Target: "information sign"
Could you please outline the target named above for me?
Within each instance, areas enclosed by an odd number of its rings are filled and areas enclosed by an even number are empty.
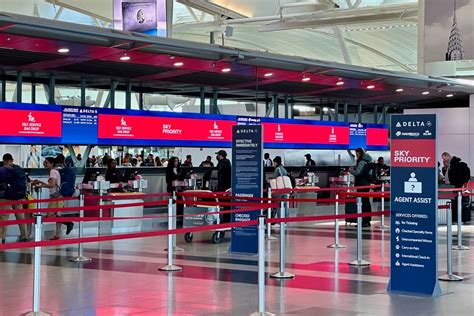
[[[232,194],[237,197],[262,197],[263,171],[262,125],[238,125],[233,127],[232,156]],[[258,252],[258,234],[256,226],[249,226],[245,227],[236,227],[232,229],[231,252],[246,253],[250,253],[254,254]],[[257,219],[261,211],[250,211],[252,212],[232,213],[232,222],[244,222]],[[234,202],[240,202],[237,198]]]
[[[437,237],[437,174],[436,146],[437,124],[436,115],[393,115],[391,119],[391,260],[389,291],[435,296],[441,293],[438,282]]]

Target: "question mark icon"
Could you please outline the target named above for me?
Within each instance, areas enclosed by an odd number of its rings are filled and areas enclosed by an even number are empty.
[[[415,187],[416,186],[412,184],[411,187],[412,187],[412,191],[414,191]]]

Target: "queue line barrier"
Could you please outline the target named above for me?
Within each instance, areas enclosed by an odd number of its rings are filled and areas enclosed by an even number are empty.
[[[55,246],[79,243],[110,241],[137,238],[152,237],[168,235],[169,241],[171,235],[237,227],[253,226],[258,224],[259,240],[259,305],[259,313],[265,310],[264,305],[265,282],[264,275],[265,260],[264,255],[264,246],[265,225],[273,223],[285,224],[291,222],[299,222],[358,218],[357,259],[348,264],[359,266],[371,264],[362,259],[362,230],[361,221],[362,217],[383,215],[387,215],[391,212],[387,211],[362,213],[362,206],[361,197],[357,197],[357,214],[331,215],[307,216],[292,218],[285,218],[286,213],[283,209],[286,203],[281,202],[281,218],[277,219],[266,219],[262,216],[255,220],[244,222],[237,222],[176,229],[170,229],[162,231],[144,232],[128,234],[122,234],[106,236],[88,237],[73,238],[64,240],[41,241],[41,228],[43,221],[43,214],[35,214],[35,241],[13,244],[8,244],[0,245],[0,250],[28,248],[35,247],[35,264],[34,293],[33,312],[39,312],[39,283],[41,252],[41,247],[46,246]],[[280,275],[284,267],[284,246],[281,246],[280,265]],[[172,256],[172,248],[169,242],[168,261]],[[176,205],[175,201],[169,198],[168,207]],[[228,212],[242,212],[241,208]],[[284,236],[280,236],[280,242],[284,243]],[[259,207],[268,207],[268,204],[260,204]],[[169,211],[167,216],[173,216],[173,213]],[[284,228],[279,234],[285,233]],[[169,226],[171,221],[169,217]]]

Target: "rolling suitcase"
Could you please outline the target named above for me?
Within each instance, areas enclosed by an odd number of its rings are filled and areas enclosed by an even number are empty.
[[[461,219],[462,223],[470,222],[471,220],[471,207],[470,198],[468,197],[462,197],[462,206]],[[453,199],[452,202],[452,220],[453,224],[457,224],[457,199]]]

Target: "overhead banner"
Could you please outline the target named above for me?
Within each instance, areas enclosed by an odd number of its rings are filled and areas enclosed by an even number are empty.
[[[336,149],[344,149],[362,147],[369,150],[388,150],[388,128],[384,125],[358,124],[356,133],[349,123],[321,121],[280,119],[253,117],[240,117],[225,115],[111,109],[84,107],[0,102],[0,114],[9,118],[0,128],[0,139],[3,143],[18,144],[52,144],[153,146],[205,147],[228,148],[232,146],[232,127],[236,124],[258,122],[263,126],[265,148]]]
[[[3,119],[0,125],[0,143],[6,143],[29,144],[37,144],[60,143],[62,135],[61,107],[53,106],[38,106],[27,104],[8,103],[8,107],[0,106],[0,115]]]
[[[436,154],[437,121],[436,115],[392,115],[391,120],[391,241],[391,258],[389,291],[436,296],[442,294],[438,282],[437,237],[437,206],[437,176],[438,172]]]
[[[262,125],[238,125],[233,127],[232,158],[232,193],[236,198],[235,202],[239,202],[238,197],[262,197],[263,175],[263,156]],[[231,252],[256,254],[258,251],[258,235],[257,226],[249,226],[245,227],[232,227]],[[250,211],[252,212],[232,213],[232,222],[245,222],[257,219],[261,211]]]
[[[388,129],[386,125],[373,124],[357,123],[349,123],[350,133],[350,140],[349,149],[363,148],[366,150],[388,150]]]
[[[311,148],[316,149],[344,149],[348,147],[349,143],[349,130],[347,123],[327,122],[314,121],[306,120],[302,122],[295,120],[274,119],[262,118],[262,123],[264,127],[264,142],[266,148],[298,148],[307,149]]]
[[[122,31],[143,33],[148,35],[161,36],[166,37],[167,26],[166,23],[167,19],[166,12],[166,0],[113,0],[114,29],[123,30]]]

